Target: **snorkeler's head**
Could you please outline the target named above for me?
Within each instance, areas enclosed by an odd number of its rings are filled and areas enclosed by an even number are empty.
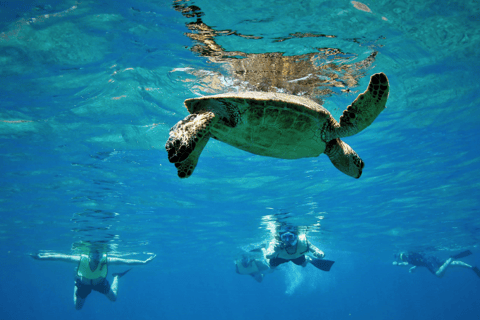
[[[298,237],[297,234],[289,231],[281,234],[280,235],[280,240],[285,244],[289,246],[293,246],[296,245]]]
[[[403,252],[399,254],[399,256],[400,260],[406,262],[407,258],[406,260],[406,254]]]
[[[89,258],[93,260],[100,260],[100,259],[102,255],[102,253],[97,249],[95,249],[89,252]]]

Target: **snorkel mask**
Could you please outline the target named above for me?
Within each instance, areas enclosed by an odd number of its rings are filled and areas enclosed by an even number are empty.
[[[289,246],[293,246],[296,245],[297,241],[297,237],[298,238],[296,234],[291,232],[286,232],[280,235],[280,237],[281,241]]]
[[[88,256],[90,261],[100,261],[103,255],[101,252],[96,249],[92,251],[91,251]]]

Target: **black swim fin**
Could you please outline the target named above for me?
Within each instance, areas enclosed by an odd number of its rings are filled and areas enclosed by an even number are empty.
[[[310,263],[317,268],[323,271],[327,271],[326,272],[330,271],[331,268],[335,261],[328,260],[315,258],[311,258]]]
[[[461,252],[456,255],[450,256],[454,259],[458,259],[466,257],[472,254],[473,253],[469,250],[468,250]]]
[[[132,269],[132,268],[129,269],[121,273],[113,273],[112,275],[113,277],[117,277],[117,275],[120,279],[122,277]]]
[[[472,268],[472,270],[476,273],[479,278],[480,276],[480,269],[479,268],[475,266],[475,267]]]

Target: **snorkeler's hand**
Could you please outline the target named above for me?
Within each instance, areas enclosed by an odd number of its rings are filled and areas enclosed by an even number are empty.
[[[395,266],[398,266],[398,262],[397,261],[393,261],[393,263],[391,263]]]
[[[413,273],[416,269],[415,265],[413,268],[412,266],[409,270],[409,273]]]
[[[313,256],[319,259],[323,259],[325,256],[324,252],[320,250],[319,250],[315,252],[314,251]]]
[[[153,260],[156,256],[156,254],[153,254],[153,255],[149,257],[149,258],[145,260],[145,263],[147,263]]]

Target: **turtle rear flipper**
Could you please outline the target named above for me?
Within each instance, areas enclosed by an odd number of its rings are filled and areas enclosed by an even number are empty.
[[[200,114],[191,114],[184,119],[178,122],[175,126],[171,128],[168,141],[166,143],[165,147],[168,153],[168,158],[171,163],[174,163],[178,170],[179,177],[186,178],[192,174],[201,153],[211,135],[210,130],[211,126],[215,123],[215,115],[211,112],[208,112]]]
[[[350,136],[360,132],[364,129],[368,127],[385,108],[389,93],[389,84],[388,79],[384,73],[378,73],[371,76],[369,85],[366,91],[358,96],[352,104],[345,110],[340,118],[340,126],[336,131],[339,138]]]
[[[357,178],[361,176],[364,163],[358,155],[350,146],[339,139],[335,139],[328,142],[325,150],[325,154],[329,157],[333,165],[342,172],[352,177]]]

